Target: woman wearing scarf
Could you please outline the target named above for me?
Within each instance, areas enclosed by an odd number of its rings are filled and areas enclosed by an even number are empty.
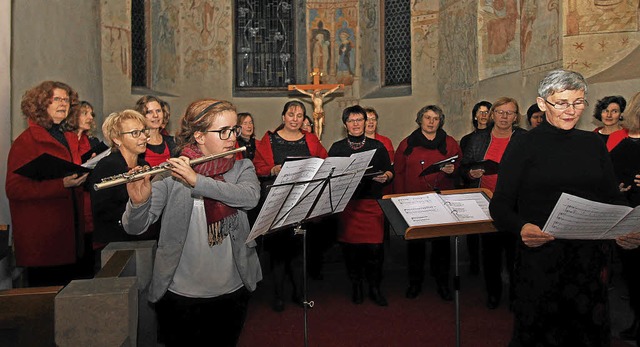
[[[170,171],[155,176],[152,183],[149,177],[127,184],[127,190],[130,197],[121,223],[129,234],[140,234],[162,214],[160,233],[150,289],[150,301],[156,304],[160,334],[166,346],[201,345],[205,340],[216,346],[235,346],[246,318],[248,299],[262,275],[254,241],[245,244],[250,230],[246,212],[258,204],[260,188],[253,164],[247,159],[237,160],[234,154],[202,163],[193,167],[189,165],[190,160],[233,150],[240,128],[236,126],[236,109],[230,102],[205,99],[191,103],[180,121],[181,127],[175,138],[180,157],[168,159],[172,166]]]
[[[419,127],[400,143],[395,155],[394,166],[395,170],[394,193],[405,193],[446,190],[455,188],[455,172],[458,168],[462,153],[458,143],[442,129],[445,121],[445,115],[440,107],[433,105],[428,105],[418,111],[416,121]],[[430,263],[431,274],[436,280],[438,293],[443,300],[448,301],[452,300],[449,283],[450,261],[450,237],[439,237],[431,239],[432,245],[432,251]],[[413,299],[420,294],[424,277],[424,262],[426,257],[425,240],[407,241],[407,247],[409,286],[406,292],[406,297]],[[458,154],[458,159],[453,163],[445,165],[437,172],[424,176],[420,176],[421,172],[432,164],[454,156]]]
[[[360,106],[356,105],[344,109],[341,117],[347,131],[347,138],[336,142],[331,147],[329,153],[330,157],[348,157],[355,153],[359,153],[372,150],[376,151],[370,163],[370,172],[379,172],[374,176],[364,177],[358,185],[354,194],[345,209],[340,215],[340,227],[338,235],[338,240],[341,244],[349,278],[352,284],[352,302],[360,305],[363,301],[363,276],[369,284],[369,298],[379,306],[388,306],[387,301],[381,291],[382,269],[384,258],[383,240],[384,230],[384,215],[376,200],[383,196],[383,187],[389,184],[393,176],[393,169],[386,149],[382,142],[365,136],[365,129],[367,121],[367,112]]]

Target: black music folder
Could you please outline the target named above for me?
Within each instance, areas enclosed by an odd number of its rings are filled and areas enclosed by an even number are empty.
[[[468,170],[483,169],[484,171],[483,175],[488,175],[497,174],[498,172],[499,167],[499,163],[496,162],[492,160],[484,160],[480,161],[467,164],[465,166]]]
[[[428,167],[423,170],[419,175],[419,177],[420,177],[435,173],[441,170],[441,168],[445,166],[445,165],[452,164],[458,159],[458,154],[453,156],[445,159],[432,164]]]
[[[91,159],[92,155],[95,154],[97,155],[109,149],[109,148],[105,143],[101,141],[100,143],[93,147],[86,153],[81,156],[81,160],[84,164],[87,160]]]
[[[48,153],[44,153],[33,160],[14,171],[16,173],[31,179],[39,181],[61,178],[74,174],[83,174],[92,170],[54,156]]]

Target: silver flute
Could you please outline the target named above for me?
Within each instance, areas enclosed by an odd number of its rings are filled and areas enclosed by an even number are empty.
[[[100,183],[96,183],[93,188],[97,191],[103,189],[112,187],[123,184],[129,183],[143,178],[148,175],[153,175],[165,172],[170,170],[172,166],[169,162],[165,162],[157,166],[151,167],[131,174],[124,173],[108,177],[102,179]],[[225,157],[234,153],[246,151],[246,145],[232,150],[216,154],[196,158],[190,161],[190,166],[196,165],[219,158]]]

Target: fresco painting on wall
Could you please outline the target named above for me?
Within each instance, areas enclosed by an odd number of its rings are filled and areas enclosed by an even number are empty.
[[[421,73],[413,73],[416,83],[426,83],[435,76],[438,64],[438,37],[439,15],[437,7],[429,8],[425,4],[421,7],[418,0],[412,4],[412,19],[413,54],[416,61],[415,65]]]
[[[103,41],[107,43],[107,49],[105,50],[106,60],[116,65],[121,72],[130,79],[132,78],[131,63],[131,29],[109,25],[104,25],[103,35],[105,36]]]
[[[547,0],[543,1],[531,0],[521,0],[521,30],[520,34],[521,40],[521,61],[523,70],[552,63],[561,59],[559,29],[559,5],[558,0]]]
[[[360,30],[361,35],[366,38],[361,41],[362,46],[361,48],[362,56],[369,57],[369,59],[365,59],[361,62],[362,66],[362,74],[363,80],[379,83],[380,77],[380,60],[379,60],[380,34],[381,29],[378,20],[378,9],[380,2],[377,0],[365,0],[362,4],[363,16],[362,21],[366,24]]]
[[[348,85],[353,84],[355,69],[356,33],[354,28],[357,21],[358,1],[334,2],[307,1],[307,20],[308,52],[307,67],[309,72],[317,68],[322,72],[321,83],[342,83]]]
[[[482,0],[479,2],[478,25],[478,43],[480,51],[478,55],[479,73],[480,80],[520,70],[520,18],[518,4],[517,0]]]
[[[638,0],[570,0],[564,2],[564,22],[563,55],[564,67],[581,72],[587,78],[612,67],[640,47],[640,35],[638,31]],[[635,71],[629,71],[626,75],[630,78],[640,75],[640,67]]]
[[[175,85],[181,56],[177,53],[175,32],[178,32],[178,9],[170,4],[164,8],[158,3],[153,3],[152,13],[158,13],[152,17],[152,30],[153,40],[156,44],[152,45],[153,51],[153,72],[152,76],[154,88],[161,90],[169,91]]]
[[[232,37],[231,12],[229,7],[206,1],[195,1],[191,3],[181,2],[183,17],[181,22],[185,23],[181,35],[181,43],[183,43],[180,48],[184,63],[183,67],[185,76],[190,77],[200,76],[211,72],[213,66],[220,70],[220,66],[225,67],[229,63],[228,48]]]

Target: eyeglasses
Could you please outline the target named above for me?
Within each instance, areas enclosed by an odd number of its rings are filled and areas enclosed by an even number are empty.
[[[138,138],[143,132],[147,138],[148,137],[150,133],[150,129],[146,128],[142,129],[137,129],[126,132],[120,132],[121,135],[128,134],[129,134],[134,138]]]
[[[588,106],[588,103],[586,99],[578,100],[573,103],[564,102],[560,102],[555,104],[548,101],[548,100],[544,99],[544,101],[558,110],[562,110],[562,111],[566,110],[571,106],[573,106],[574,110],[581,110]]]
[[[501,116],[505,115],[510,116],[512,116],[516,114],[516,112],[514,111],[495,110],[494,110],[493,112],[498,115]]]
[[[489,111],[478,111],[477,114],[482,115],[488,115],[489,113]]]
[[[361,123],[365,121],[365,119],[363,118],[359,118],[357,119],[349,119],[345,122],[352,124],[350,123]]]
[[[66,97],[68,98],[57,97],[53,97],[52,100],[57,103],[59,103],[63,102],[68,104],[70,102],[70,98]]]
[[[204,132],[211,132],[218,133],[220,140],[226,140],[230,138],[232,134],[236,136],[237,137],[241,134],[242,128],[241,126],[232,126],[234,127],[229,127],[217,130],[208,130]]]

